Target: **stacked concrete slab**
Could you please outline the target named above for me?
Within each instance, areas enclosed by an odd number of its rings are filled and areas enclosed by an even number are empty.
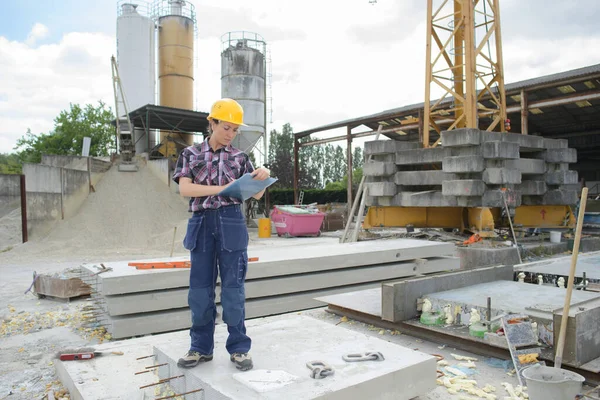
[[[459,129],[442,132],[442,145],[434,148],[420,148],[418,143],[383,140],[365,143],[365,154],[373,157],[364,167],[364,174],[367,178],[368,193],[367,206],[434,207],[504,207],[503,196],[511,208],[523,205],[571,205],[577,203],[578,185],[577,171],[569,170],[569,164],[577,161],[576,150],[568,148],[568,141],[511,133],[488,132],[475,129]]]
[[[339,244],[321,244],[249,250],[249,255],[260,260],[249,264],[246,280],[246,318],[252,318],[317,307],[322,305],[313,298],[326,295],[380,286],[381,282],[416,275],[458,269],[460,260],[449,256],[455,251],[452,244],[401,239]],[[126,262],[103,263],[110,271],[97,274],[100,270],[96,264],[83,264],[84,281],[90,283],[95,290],[94,297],[98,305],[97,318],[115,338],[121,338],[189,328],[191,319],[187,303],[190,269],[137,270]],[[217,300],[221,296],[217,286]]]

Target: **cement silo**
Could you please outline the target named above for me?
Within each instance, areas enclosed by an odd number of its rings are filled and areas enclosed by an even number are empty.
[[[194,6],[188,2],[180,0],[157,0],[154,4],[154,11],[158,27],[158,69],[159,91],[159,105],[164,106],[192,110],[194,102],[194,78],[193,74],[194,64],[194,45],[196,18]],[[190,134],[180,133],[176,131],[161,131],[160,135],[161,151],[165,156],[172,156],[177,154],[177,147],[192,145],[194,137]],[[168,136],[173,140],[167,140]]]
[[[120,79],[129,113],[130,112],[147,104],[155,104],[156,75],[155,70],[155,24],[148,4],[143,2],[134,3],[119,1],[117,5],[117,61]],[[140,153],[146,151],[148,147],[154,145],[147,138],[143,139],[144,129],[136,129],[133,136],[135,144],[135,152]],[[120,109],[120,118],[124,115],[124,109]],[[122,103],[123,99],[118,99]]]
[[[222,36],[222,42],[223,48],[221,56],[221,97],[234,99],[240,103],[244,110],[244,121],[247,127],[241,127],[233,145],[238,148],[247,152],[251,150],[262,136],[264,141],[266,115],[266,43],[260,35],[248,32],[231,32]]]

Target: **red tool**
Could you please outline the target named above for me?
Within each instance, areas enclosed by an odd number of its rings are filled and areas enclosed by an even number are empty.
[[[58,356],[61,361],[68,361],[87,360],[104,355],[110,354],[117,355],[123,355],[124,353],[120,351],[101,352],[97,351],[84,351],[87,349],[83,349],[79,352],[75,351],[71,351],[62,353]]]

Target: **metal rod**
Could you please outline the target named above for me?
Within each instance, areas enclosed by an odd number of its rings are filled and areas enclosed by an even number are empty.
[[[491,332],[491,297],[487,297],[487,319],[488,325],[487,323],[488,332]]]
[[[28,241],[27,222],[27,212],[26,189],[26,182],[25,175],[20,175],[20,188],[21,210],[22,236],[22,242],[25,243]]]
[[[147,369],[152,369],[167,365],[168,365],[168,363],[165,363],[161,364],[145,367]]]
[[[199,389],[193,390],[188,392],[177,394],[172,395],[158,398],[154,399],[157,400],[163,400],[173,398],[178,396],[182,396],[193,393],[201,391],[203,391],[203,389],[201,388]]]
[[[156,356],[153,354],[151,355],[145,356],[137,358],[136,359],[136,360],[140,360]]]
[[[147,370],[143,371],[137,372],[134,374],[137,375],[151,372],[151,370]]]
[[[169,381],[174,379],[184,377],[184,375],[181,375],[172,377],[168,378],[165,378],[158,381],[158,382],[142,386],[140,386],[140,389],[148,388],[149,387],[158,385]]]

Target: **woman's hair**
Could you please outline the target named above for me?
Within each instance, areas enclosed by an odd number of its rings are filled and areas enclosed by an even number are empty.
[[[211,126],[210,121],[212,121],[216,124],[218,125],[220,121],[216,119],[212,118],[214,119],[209,120],[208,129],[208,135],[209,137],[212,133],[212,129]]]

